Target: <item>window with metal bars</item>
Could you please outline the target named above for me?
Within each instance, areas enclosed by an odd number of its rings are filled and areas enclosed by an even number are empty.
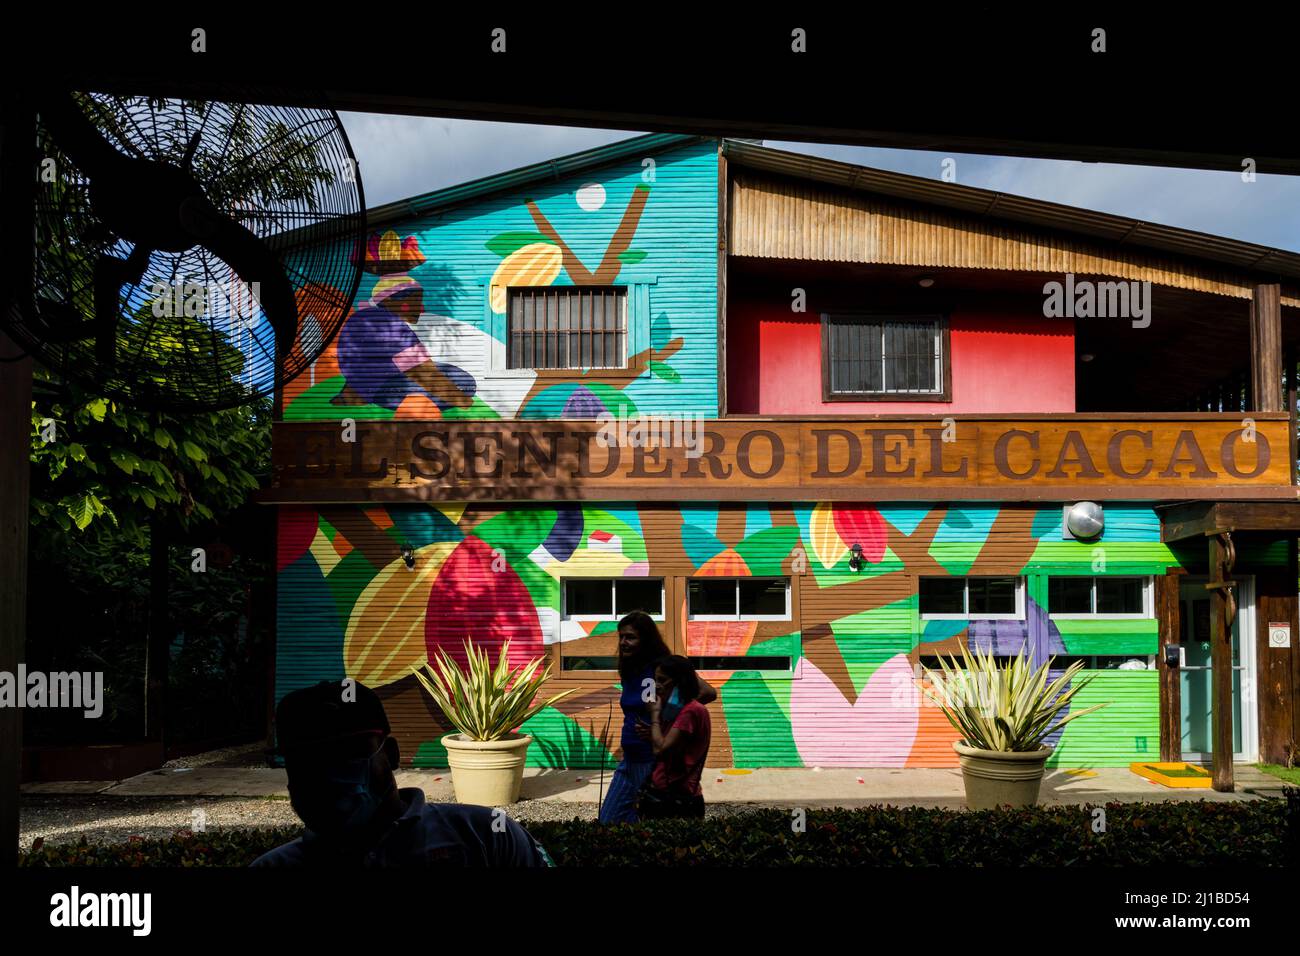
[[[949,400],[947,322],[938,316],[829,315],[823,315],[823,395],[825,400],[916,398],[934,400]]]
[[[627,289],[620,287],[562,287],[558,288],[512,288],[508,290],[508,368],[531,369],[625,368],[627,364]]]

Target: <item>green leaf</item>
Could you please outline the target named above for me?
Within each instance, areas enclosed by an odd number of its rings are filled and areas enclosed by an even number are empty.
[[[94,509],[88,496],[82,495],[68,504],[68,515],[79,530],[84,530],[90,523],[94,516]]]
[[[134,474],[135,465],[138,460],[128,452],[121,449],[112,449],[109,456],[111,461],[127,474]]]
[[[78,443],[71,443],[68,447],[68,453],[73,460],[78,462],[82,462],[86,460],[88,456],[84,447]]]
[[[672,383],[680,383],[681,379],[680,374],[670,366],[665,363],[653,360],[649,362],[649,370],[651,374],[659,378]]]
[[[628,249],[621,253],[618,258],[625,264],[634,264],[642,262],[647,256],[648,253],[644,250],[638,249]]]
[[[525,232],[508,232],[499,234],[488,241],[485,245],[489,250],[504,258],[526,245],[540,243],[554,244],[553,240],[541,233],[523,231]]]
[[[206,453],[199,446],[188,440],[182,440],[181,445],[181,449],[191,460],[198,461],[206,461],[207,457]]]
[[[161,448],[175,447],[175,442],[171,435],[166,430],[161,427],[156,427],[153,434],[155,443]]]
[[[96,421],[103,421],[109,405],[108,400],[101,398],[91,401],[86,405],[86,409]]]

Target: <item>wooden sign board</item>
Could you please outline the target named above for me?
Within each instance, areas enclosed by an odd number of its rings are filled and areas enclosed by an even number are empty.
[[[991,500],[1297,498],[1291,479],[1287,417],[1261,414],[1244,423],[1241,415],[1019,418],[723,420],[533,421],[438,421],[278,422],[273,429],[274,483],[259,500],[287,502],[607,500]]]

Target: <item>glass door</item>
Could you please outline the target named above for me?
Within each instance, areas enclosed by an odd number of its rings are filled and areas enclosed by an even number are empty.
[[[1206,578],[1193,578],[1181,582],[1179,627],[1180,665],[1181,747],[1183,760],[1207,763],[1211,760],[1213,733],[1212,706],[1212,672],[1210,634],[1210,613],[1211,595],[1205,588]],[[1238,578],[1238,613],[1233,623],[1231,649],[1234,759],[1240,761],[1253,760],[1255,723],[1253,707],[1253,641],[1241,641],[1241,633],[1254,636],[1253,605],[1253,580]]]

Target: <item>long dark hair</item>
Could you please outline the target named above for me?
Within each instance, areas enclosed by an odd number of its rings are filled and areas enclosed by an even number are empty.
[[[656,624],[649,614],[641,610],[633,610],[618,621],[618,630],[628,627],[635,631],[640,639],[640,645],[637,655],[630,659],[620,658],[618,667],[621,678],[625,680],[634,679],[650,664],[670,655],[671,651],[664,641]]]
[[[683,704],[696,699],[700,696],[700,688],[699,681],[695,667],[685,656],[671,655],[659,660],[656,664],[657,669],[662,671],[671,681],[678,694],[679,699]]]

